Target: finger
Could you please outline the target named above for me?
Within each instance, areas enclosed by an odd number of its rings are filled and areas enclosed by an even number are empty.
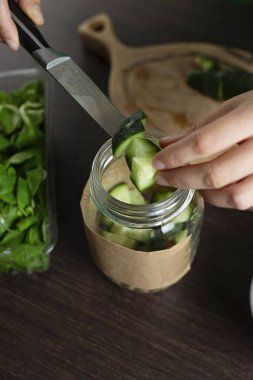
[[[237,146],[211,161],[195,165],[185,166],[177,169],[173,169],[159,172],[156,180],[158,184],[181,188],[208,189],[218,189],[240,180],[252,174],[253,174],[253,138],[252,138]]]
[[[250,209],[253,205],[253,175],[251,175],[239,182],[228,186],[218,190],[205,190],[199,191],[207,203],[220,207],[231,208],[241,210],[245,210]]]
[[[0,3],[0,34],[1,38],[11,49],[16,50],[18,49],[19,45],[19,39],[17,30],[15,25],[11,17],[10,11],[8,5],[7,0],[1,0]]]
[[[19,4],[23,11],[31,18],[34,23],[38,25],[42,25],[44,23],[44,19],[42,14],[40,4],[40,0],[18,0]]]
[[[197,124],[195,129],[198,129],[209,124],[222,116],[230,112],[240,105],[244,99],[246,93],[245,93],[238,96],[232,98],[226,101],[220,105],[218,109],[211,114],[209,115],[198,123]]]
[[[203,127],[208,124],[229,112],[236,108],[243,100],[243,97],[244,99],[246,93],[243,94],[235,97],[223,103],[217,110],[207,117],[199,122],[194,124],[190,127],[186,128],[184,131],[179,133],[175,135],[167,136],[161,139],[160,140],[160,146],[163,148],[170,144],[175,142],[179,140],[192,132],[197,129]]]
[[[189,127],[182,132],[179,133],[175,135],[167,136],[163,138],[161,138],[159,142],[161,147],[163,148],[181,139],[195,130],[202,127],[215,120],[226,113],[230,112],[231,110],[235,108],[238,102],[238,100],[237,100],[233,102],[230,101],[223,103],[223,105],[216,111],[210,115],[205,119],[197,123],[193,124],[193,126]]]
[[[245,140],[253,135],[253,125],[252,121],[253,113],[252,107],[248,107],[244,108],[240,106],[226,114],[213,121],[203,128],[198,129],[175,143],[168,146],[156,155],[153,163],[156,168],[161,170],[183,166],[197,159],[199,160],[219,153],[239,142]]]
[[[179,140],[187,135],[193,131],[193,128],[195,128],[195,124],[193,127],[189,127],[182,132],[179,133],[174,135],[171,135],[161,138],[159,141],[160,146],[163,148],[169,145],[170,144],[175,142]]]

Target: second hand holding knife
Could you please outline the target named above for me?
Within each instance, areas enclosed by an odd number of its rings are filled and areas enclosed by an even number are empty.
[[[110,136],[113,136],[119,128],[120,123],[125,119],[119,111],[89,77],[70,57],[55,51],[49,45],[39,31],[28,17],[21,9],[15,0],[9,0],[9,5],[12,17],[17,27],[19,33],[20,43],[51,76],[58,82]]]

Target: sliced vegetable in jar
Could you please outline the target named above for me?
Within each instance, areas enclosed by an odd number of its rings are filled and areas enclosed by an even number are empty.
[[[191,223],[194,207],[190,204],[177,216],[161,227],[151,228],[133,228],[117,222],[109,217],[99,213],[98,220],[100,235],[114,243],[133,249],[142,251],[163,250],[177,244],[182,240],[188,236],[188,225]],[[131,189],[127,183],[123,182],[114,186],[109,193],[116,199],[122,202],[139,206],[148,204],[136,188]],[[172,195],[175,190],[161,192],[161,187],[157,185],[158,195],[163,194],[164,197]]]
[[[123,121],[118,130],[115,134],[112,139],[112,145],[113,155],[116,157],[125,154],[128,147],[130,143],[134,137],[143,137],[144,135],[145,128],[144,128],[147,118],[144,112],[140,111],[135,113]]]

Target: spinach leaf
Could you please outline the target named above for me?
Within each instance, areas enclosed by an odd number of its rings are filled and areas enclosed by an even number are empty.
[[[14,168],[13,167],[9,167],[3,164],[0,164],[0,195],[4,195],[13,192],[16,182],[16,172]]]
[[[25,233],[24,231],[18,230],[12,230],[8,232],[7,233],[3,239],[0,243],[0,247],[5,247],[5,250],[7,247],[11,247],[11,246],[20,244],[23,240]]]
[[[15,262],[19,270],[33,271],[34,270],[43,270],[47,269],[48,263],[48,256],[44,254],[43,249],[43,245],[39,245],[33,246],[23,243],[18,246],[15,246],[12,250],[11,255]]]
[[[21,119],[20,114],[18,108],[13,105],[2,104],[1,106],[0,104],[0,127],[6,134],[10,134],[14,131],[21,126]]]
[[[31,104],[33,103],[29,104],[28,103],[26,109],[27,117],[29,117],[30,121],[33,125],[39,125],[43,122],[44,118],[44,110],[41,105],[42,104]],[[30,105],[30,107],[28,106]]]
[[[16,226],[19,231],[23,231],[28,229],[30,227],[37,222],[37,220],[36,216],[32,215],[32,216],[21,219],[17,222]]]
[[[43,249],[43,245],[39,245],[33,246],[23,243],[18,245],[12,246],[11,249],[6,249],[0,252],[0,271],[6,273],[7,273],[11,270],[15,272],[27,272],[29,273],[35,271],[42,271],[47,269],[49,264],[49,257],[45,254]]]
[[[14,146],[18,149],[22,149],[38,142],[43,139],[43,134],[38,127],[32,127],[34,126],[28,124],[24,124],[19,134],[15,135],[13,139],[12,137],[12,142]]]
[[[27,233],[26,238],[26,242],[31,245],[35,245],[42,244],[42,242],[40,236],[40,232],[38,226],[34,226],[30,227]]]
[[[13,103],[13,99],[11,94],[6,92],[0,91],[0,104],[11,104]]]
[[[30,204],[30,195],[27,183],[27,182],[21,177],[18,178],[17,187],[17,202],[18,208],[22,211],[24,211]]]
[[[44,90],[43,83],[39,80],[34,80],[21,88],[21,89],[15,92],[14,92],[13,96],[15,104],[19,106],[28,101],[31,102],[36,102],[34,103],[40,102],[44,103],[43,100],[44,94]]]
[[[28,171],[27,174],[27,181],[28,187],[33,198],[37,192],[42,182],[45,178],[45,172],[41,167],[37,167],[36,169]]]
[[[24,151],[16,153],[9,158],[7,162],[9,163],[7,164],[18,164],[22,163],[27,160],[33,158],[34,154],[31,150],[26,150],[28,151]]]
[[[47,215],[43,218],[42,225],[42,233],[43,241],[46,242],[48,241],[48,232],[49,226],[48,217]]]
[[[0,194],[0,200],[5,202],[5,203],[13,205],[17,203],[16,198],[13,193],[8,193],[6,194]]]
[[[4,136],[0,134],[0,151],[5,150],[10,144],[9,140],[4,137]]]
[[[16,206],[9,205],[5,205],[7,206],[2,207],[0,211],[0,236],[5,232],[10,229],[13,224],[18,218],[18,210]]]

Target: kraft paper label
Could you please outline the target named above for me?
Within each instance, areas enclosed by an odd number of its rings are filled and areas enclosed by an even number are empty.
[[[184,240],[171,248],[159,251],[145,252],[133,250],[116,244],[100,236],[95,230],[96,210],[93,202],[89,201],[88,185],[86,185],[81,201],[81,206],[87,238],[89,243],[91,254],[95,263],[102,272],[113,281],[121,285],[124,285],[131,289],[145,292],[152,291],[156,291],[164,289],[180,280],[190,269],[191,264],[191,251],[190,247],[191,235]]]

